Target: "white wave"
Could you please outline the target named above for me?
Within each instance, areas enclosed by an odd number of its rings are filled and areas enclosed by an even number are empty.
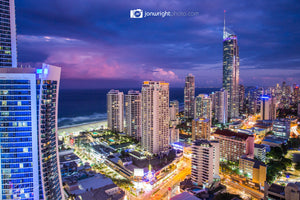
[[[107,114],[105,113],[94,113],[91,115],[80,116],[72,117],[66,117],[58,118],[58,126],[60,127],[64,126],[63,127],[67,126],[83,124],[83,123],[99,121],[107,119]]]

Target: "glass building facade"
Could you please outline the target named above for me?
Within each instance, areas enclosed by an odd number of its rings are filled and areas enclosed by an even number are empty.
[[[228,116],[230,119],[239,117],[239,50],[237,42],[237,36],[235,35],[231,35],[226,32],[226,38],[224,38],[223,43],[223,88],[228,91]]]
[[[0,68],[9,67],[17,67],[17,62],[16,43],[16,35],[15,14],[15,9],[14,0],[0,0]]]
[[[1,187],[1,199],[63,199],[62,190],[62,186],[58,156],[57,129],[57,111],[58,93],[60,74],[60,68],[43,64],[43,69],[23,68],[0,68],[0,90],[1,112],[0,121],[1,125],[0,130],[1,160],[1,177],[0,181]]]

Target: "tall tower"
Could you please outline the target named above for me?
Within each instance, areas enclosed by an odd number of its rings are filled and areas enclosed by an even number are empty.
[[[125,95],[125,112],[126,130],[126,134],[135,138],[140,141],[141,135],[141,93],[138,91],[129,90],[127,95]]]
[[[141,144],[144,149],[149,152],[153,154],[164,153],[168,152],[169,144],[169,84],[161,81],[144,81],[142,88],[142,140]]]
[[[17,67],[17,60],[16,39],[16,35],[15,14],[15,7],[14,0],[0,0],[1,9],[0,10],[0,20],[1,24],[0,29],[0,61],[0,68],[13,67]]]
[[[60,170],[58,151],[57,128],[58,96],[61,68],[43,64],[43,67],[39,69],[29,68],[0,68],[0,91],[1,111],[0,122],[1,126],[0,131],[1,159],[1,170],[2,178],[0,179],[1,189],[1,199],[63,199],[62,184]]]
[[[237,36],[231,32],[228,28],[225,28],[225,10],[224,13],[224,18],[223,41],[223,88],[228,91],[228,116],[230,119],[235,118],[239,116],[239,92],[238,94],[239,88],[239,49],[237,41]]]
[[[123,132],[124,128],[124,94],[118,90],[113,90],[112,88],[107,94],[107,111],[108,129],[109,129],[114,132]]]
[[[220,89],[222,90],[216,92],[215,95],[215,119],[220,123],[224,124],[228,122],[228,91],[223,89]]]
[[[204,94],[199,94],[195,99],[195,118],[204,118],[209,120],[211,124],[212,110],[212,103],[211,99],[208,95]]]
[[[189,119],[193,119],[194,118],[195,102],[195,78],[192,74],[188,74],[185,79],[184,97],[184,114],[185,118]]]

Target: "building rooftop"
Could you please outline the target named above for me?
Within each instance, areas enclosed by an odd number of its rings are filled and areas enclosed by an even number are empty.
[[[85,193],[78,195],[78,197],[76,197],[76,200],[78,199],[83,200],[100,200],[98,199],[105,200],[118,200],[123,199],[125,195],[124,191],[120,190],[116,193],[112,195],[109,195],[106,191],[117,187],[117,185],[113,184],[111,184],[97,189],[93,189],[85,192]]]
[[[269,135],[271,136],[266,136],[263,141],[263,142],[267,142],[279,144],[285,143],[287,140],[283,138],[274,136],[275,135]]]
[[[266,145],[260,144],[256,144],[255,142],[254,147],[255,148],[266,148]]]
[[[182,193],[177,195],[171,198],[171,200],[198,200],[200,199],[194,196],[188,192],[184,192]]]
[[[198,122],[196,121],[208,123],[209,121],[209,119],[200,119],[198,118],[194,120],[194,121]]]
[[[199,146],[203,144],[209,144],[207,145],[211,146],[210,141],[206,140],[197,140],[192,144]]]
[[[271,184],[271,185],[269,189],[270,192],[273,192],[279,194],[284,195],[284,193],[285,187],[280,185],[274,184],[275,183]]]
[[[214,134],[221,135],[227,137],[234,137],[239,138],[243,140],[245,140],[249,138],[250,137],[254,137],[253,135],[249,135],[244,133],[234,132],[230,130],[226,129],[221,130],[219,129],[218,128]]]
[[[71,194],[75,194],[78,195],[86,192],[87,190],[96,189],[103,187],[107,185],[109,185],[113,184],[113,182],[112,180],[108,178],[103,175],[98,174],[92,177],[81,180],[80,179],[77,183],[78,185],[78,189],[76,190],[70,191]]]

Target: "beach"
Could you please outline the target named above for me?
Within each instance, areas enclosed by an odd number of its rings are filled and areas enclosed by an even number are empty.
[[[70,126],[63,127],[59,127],[58,130],[58,134],[71,133],[77,133],[83,131],[90,131],[92,130],[101,128],[103,125],[103,128],[106,128],[107,126],[107,120],[102,120],[102,121],[86,123]]]

